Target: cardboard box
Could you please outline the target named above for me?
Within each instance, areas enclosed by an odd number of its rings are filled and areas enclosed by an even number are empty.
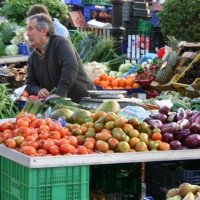
[[[86,22],[83,16],[81,11],[72,11],[70,12],[69,13],[69,20],[70,24],[74,27],[82,27],[86,28],[87,26]]]

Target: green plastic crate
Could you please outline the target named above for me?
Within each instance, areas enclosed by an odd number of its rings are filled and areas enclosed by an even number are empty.
[[[152,25],[151,21],[142,20],[140,19],[138,23],[138,33],[139,35],[150,36],[150,34],[152,30]]]
[[[142,175],[142,168],[141,163],[126,163],[122,164],[111,164],[105,165],[91,166],[91,178],[95,180],[96,182],[97,187],[102,190],[106,193],[122,193],[123,200],[138,200],[141,196],[141,187],[142,183],[141,179]]]
[[[104,1],[100,0],[83,0],[81,1],[83,5],[97,5],[108,6],[112,6],[112,5],[109,0],[102,0]]]
[[[1,199],[6,200],[89,200],[89,180],[90,166],[74,166],[64,167],[42,168],[28,168],[15,162],[1,156],[1,170],[0,168],[1,184]]]

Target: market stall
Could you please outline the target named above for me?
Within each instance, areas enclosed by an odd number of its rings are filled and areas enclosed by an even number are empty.
[[[21,85],[16,84],[19,80],[11,82],[12,90],[8,87],[7,80],[1,83],[0,126],[0,172],[1,176],[0,187],[0,199],[33,200],[55,200],[59,199],[78,200],[106,200],[137,200],[142,198],[142,182],[146,183],[146,192],[148,196],[153,196],[156,200],[167,199],[166,195],[171,187],[177,187],[184,182],[199,185],[199,157],[200,133],[199,118],[200,114],[199,83],[199,74],[193,72],[193,79],[189,82],[179,82],[181,78],[185,77],[192,68],[198,68],[200,58],[199,49],[199,44],[192,44],[186,43],[182,45],[173,37],[169,37],[169,45],[162,48],[156,53],[147,53],[137,62],[132,62],[126,54],[118,55],[112,38],[104,38],[94,33],[75,31],[71,38],[72,42],[81,58],[86,72],[93,81],[97,90],[88,91],[89,97],[83,97],[79,103],[74,103],[68,98],[60,97],[47,100],[40,99],[36,96],[29,95],[25,89],[23,81]],[[17,55],[0,58],[1,64],[27,61],[28,55]],[[139,38],[140,43],[133,43],[134,37],[130,37],[129,46],[136,46],[141,49],[147,45],[146,37]],[[184,199],[186,194],[178,197]],[[146,165],[145,172],[142,163]],[[124,32],[120,29],[120,35]],[[25,79],[26,73],[22,73]],[[11,69],[8,73],[13,73]],[[55,87],[51,93],[55,92]]]

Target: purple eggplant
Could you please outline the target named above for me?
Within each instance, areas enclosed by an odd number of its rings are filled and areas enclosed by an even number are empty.
[[[183,141],[187,136],[191,135],[191,133],[189,129],[184,129],[179,131],[178,130],[175,134],[174,132],[174,137],[176,140]]]
[[[169,143],[171,149],[174,150],[181,150],[182,149],[182,145],[180,141],[176,140],[174,140]]]
[[[160,130],[163,126],[163,124],[160,120],[156,119],[152,119],[154,120],[150,120],[149,124],[152,129],[155,128],[159,128]]]
[[[175,122],[170,122],[172,123],[163,124],[162,128],[161,129],[162,134],[167,133],[165,132],[169,132],[173,134],[177,132],[180,128],[180,126]]]
[[[181,106],[179,109],[178,107],[177,117],[177,121],[181,120],[186,118],[186,116],[187,116],[185,111]]]
[[[200,124],[200,111],[196,113],[192,116],[191,121],[193,123],[195,123]]]
[[[181,150],[185,150],[189,149],[187,146],[183,145],[181,146]]]
[[[175,112],[169,112],[168,114],[167,121],[170,122],[175,122],[177,120],[176,116],[177,118],[177,113]]]
[[[190,123],[188,119],[183,119],[176,122],[179,124],[180,128],[180,130],[187,129],[190,127]]]
[[[162,141],[169,143],[174,140],[174,137],[172,133],[167,132],[163,134],[162,137]]]
[[[186,117],[187,119],[191,117],[192,117],[193,113],[191,109],[187,109],[185,110],[186,114]]]
[[[147,123],[148,125],[152,119],[153,121],[153,118],[149,117],[148,117],[143,120],[143,121]]]
[[[192,134],[188,136],[187,136],[183,142],[183,145],[188,146],[190,148],[195,148],[200,145],[200,135],[198,134]]]
[[[194,123],[192,123],[189,128],[191,133],[194,134],[200,134],[200,124]]]
[[[164,123],[167,121],[167,116],[165,114],[161,113],[152,113],[148,116],[154,119],[157,119]]]
[[[170,108],[168,106],[164,105],[165,106],[161,106],[159,109],[159,113],[162,113],[166,115],[167,116],[170,111]]]

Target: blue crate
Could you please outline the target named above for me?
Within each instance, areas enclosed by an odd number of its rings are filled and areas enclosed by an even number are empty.
[[[26,44],[18,44],[19,52],[20,54],[25,55],[30,55],[28,48]]]
[[[67,4],[73,5],[84,6],[81,4],[81,0],[65,0],[66,5]]]
[[[154,10],[152,13],[152,25],[155,26],[159,26],[160,24],[157,14],[156,10],[155,12]]]

